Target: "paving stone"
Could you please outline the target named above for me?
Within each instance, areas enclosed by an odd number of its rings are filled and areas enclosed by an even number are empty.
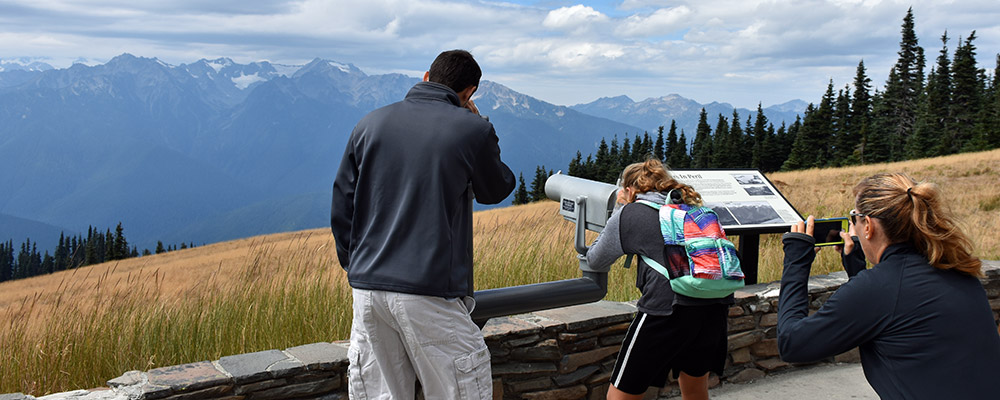
[[[772,327],[777,325],[778,317],[776,313],[769,313],[762,315],[759,324],[762,327]]]
[[[734,317],[741,316],[745,314],[745,312],[743,308],[739,306],[730,306],[728,310],[728,317]]]
[[[308,397],[332,391],[340,387],[340,381],[329,379],[319,381],[283,386],[252,393],[247,395],[247,400],[262,400],[289,399],[303,397]]]
[[[522,394],[521,398],[531,400],[559,400],[580,399],[587,395],[588,391],[587,387],[583,385],[578,385],[568,388],[564,388],[552,390],[526,393]]]
[[[730,333],[744,331],[752,329],[756,327],[756,322],[754,316],[750,315],[742,316],[743,317],[730,318],[728,322],[728,332]]]
[[[750,346],[751,354],[757,357],[775,357],[779,355],[777,339],[765,339],[761,341]]]
[[[193,391],[176,394],[165,398],[165,400],[197,400],[216,399],[232,392],[233,385],[226,385],[224,386],[219,386]]]
[[[144,372],[133,370],[134,371],[129,371],[119,377],[107,381],[106,383],[109,387],[114,388],[139,385],[148,382],[148,375]]]
[[[563,387],[579,383],[601,369],[597,366],[585,366],[571,373],[557,376],[552,379],[558,387]]]
[[[530,347],[525,347],[513,349],[511,353],[511,357],[516,360],[535,361],[559,361],[562,357],[562,353],[555,339],[548,339]]]
[[[731,352],[730,354],[732,359],[732,364],[744,364],[753,360],[751,356],[750,351],[748,347],[743,347]]]
[[[553,383],[552,379],[548,377],[541,377],[520,381],[514,381],[507,384],[511,389],[513,393],[531,392],[551,388]]]
[[[222,357],[217,364],[232,376],[237,384],[243,384],[249,382],[268,379],[278,376],[283,376],[288,370],[303,366],[302,362],[295,360],[288,362],[289,356],[280,350],[268,350],[259,352]]]
[[[492,366],[492,374],[495,376],[518,375],[526,375],[542,373],[553,373],[557,371],[557,369],[555,365],[551,363],[525,363],[509,363]]]
[[[769,372],[782,368],[788,367],[790,364],[777,358],[770,358],[768,359],[760,360],[756,362],[757,366]]]
[[[746,383],[763,378],[766,374],[764,372],[758,369],[753,368],[749,368],[741,371],[735,375],[729,378],[728,381],[734,383]]]
[[[610,346],[581,353],[571,354],[564,356],[560,364],[559,373],[566,373],[572,372],[585,365],[595,364],[608,357],[616,355],[621,347],[617,346]]]
[[[240,395],[272,388],[285,385],[289,382],[285,379],[271,379],[273,380],[268,380],[250,383],[236,387],[234,391],[235,394]]]
[[[532,344],[537,342],[541,339],[540,335],[535,334],[519,338],[513,339],[507,339],[507,346],[514,348]]]
[[[561,321],[566,324],[566,330],[570,332],[577,332],[591,330],[606,325],[631,320],[636,312],[636,308],[630,304],[618,302],[604,301],[535,312],[534,314],[554,320]]]
[[[0,394],[0,400],[30,400],[35,398],[33,397],[27,396],[22,393],[10,393],[6,394]]]
[[[728,351],[732,352],[733,350],[749,346],[756,343],[762,339],[763,333],[756,331],[749,331],[728,336],[727,340],[728,342]]]
[[[148,372],[149,391],[144,393],[148,395],[162,392],[156,387],[167,387],[178,393],[200,390],[205,388],[224,385],[232,382],[231,378],[220,371],[209,361],[193,363],[154,369]]]
[[[304,366],[311,370],[317,369],[324,370],[333,369],[337,364],[347,364],[347,348],[341,345],[329,343],[321,342],[289,348],[284,351],[300,361]]]
[[[616,345],[620,346],[623,342],[626,334],[616,335],[612,336],[602,337],[599,344],[602,346],[612,346]]]
[[[541,332],[542,328],[537,322],[530,321],[525,318],[518,318],[521,316],[506,317],[494,318],[489,320],[482,330],[484,337],[488,339],[495,336],[506,336],[518,334],[529,334]]]

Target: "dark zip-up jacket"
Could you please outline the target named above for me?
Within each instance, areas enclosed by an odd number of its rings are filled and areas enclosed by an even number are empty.
[[[990,399],[1000,397],[995,381],[1000,375],[1000,341],[985,290],[977,278],[959,272],[935,268],[910,244],[893,244],[885,249],[878,264],[871,269],[860,271],[834,293],[814,315],[808,315],[809,300],[807,283],[811,264],[815,256],[812,237],[801,233],[787,233],[783,238],[785,256],[779,304],[778,342],[781,359],[790,362],[812,362],[859,347],[863,369],[870,384],[882,399]],[[858,245],[847,257],[864,257]]]
[[[341,266],[347,270],[350,285],[355,288],[444,297],[457,297],[472,295],[472,199],[484,204],[494,204],[503,200],[515,187],[515,176],[501,160],[497,136],[491,123],[461,106],[457,94],[445,85],[421,81],[410,90],[403,101],[372,111],[357,124],[348,141],[333,187],[331,225]]]

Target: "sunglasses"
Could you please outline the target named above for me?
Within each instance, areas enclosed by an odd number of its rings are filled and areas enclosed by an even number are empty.
[[[856,225],[857,224],[856,219],[856,217],[862,218],[866,216],[868,216],[868,214],[866,214],[860,213],[855,210],[852,209],[849,214],[850,220],[852,225]]]

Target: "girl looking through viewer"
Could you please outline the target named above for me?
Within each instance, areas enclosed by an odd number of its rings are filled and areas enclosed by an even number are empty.
[[[720,299],[699,299],[676,294],[671,290],[668,278],[655,270],[640,259],[638,263],[636,285],[642,294],[637,303],[638,311],[623,341],[611,378],[607,400],[641,399],[648,388],[665,386],[669,372],[678,379],[683,400],[708,399],[708,372],[722,375],[727,353],[727,306],[733,303],[732,296]],[[687,267],[688,259],[683,246],[665,246],[660,229],[658,210],[635,202],[639,199],[664,205],[672,201],[701,206],[701,196],[690,187],[674,180],[659,160],[651,159],[641,163],[631,164],[623,170],[617,197],[622,206],[613,213],[603,230],[586,253],[590,268],[606,269],[623,254],[639,254],[650,258],[664,266]],[[672,192],[677,197],[673,200],[667,196]]]
[[[815,255],[812,236],[813,216],[797,225],[783,237],[785,256],[779,304],[778,342],[781,359],[790,362],[812,362],[859,347],[862,365],[868,382],[882,399],[977,399],[996,398],[996,380],[1000,375],[1000,342],[986,293],[977,277],[982,276],[980,260],[972,255],[972,243],[959,228],[935,184],[916,181],[904,174],[876,174],[863,180],[854,189],[855,204],[842,252],[843,263],[851,279],[835,292],[815,314],[808,315],[808,275]],[[865,270],[865,259],[875,265],[872,269]]]

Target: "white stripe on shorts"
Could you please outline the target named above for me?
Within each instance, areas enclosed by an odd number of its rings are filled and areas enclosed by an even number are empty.
[[[623,358],[622,359],[622,364],[617,378],[613,385],[617,388],[624,373],[629,357],[630,353],[635,342],[636,341],[645,319],[648,314],[643,313],[634,332],[630,342]]]

